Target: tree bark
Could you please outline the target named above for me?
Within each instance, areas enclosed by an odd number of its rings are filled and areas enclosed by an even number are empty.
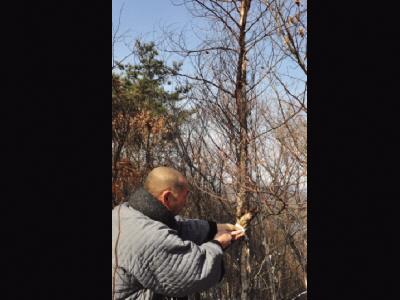
[[[249,143],[248,136],[248,128],[247,124],[248,120],[248,112],[246,95],[245,91],[246,87],[246,51],[246,31],[247,17],[250,6],[251,0],[241,0],[239,28],[239,51],[237,67],[235,93],[237,113],[239,124],[239,146],[237,158],[238,175],[237,182],[238,193],[237,196],[237,204],[236,217],[238,219],[248,211],[248,193],[246,190],[249,172],[248,163],[248,147]],[[241,290],[240,299],[245,300],[249,299],[250,285],[250,275],[251,271],[250,264],[250,252],[249,245],[246,241],[241,247],[240,264],[240,268]]]

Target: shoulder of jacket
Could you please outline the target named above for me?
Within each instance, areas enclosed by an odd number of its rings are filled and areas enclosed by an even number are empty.
[[[113,227],[116,231],[119,222],[121,230],[125,232],[128,238],[135,242],[145,243],[148,244],[161,241],[168,238],[168,235],[177,235],[177,231],[158,221],[153,220],[140,212],[126,205],[121,206],[119,216],[116,208],[114,208],[113,213]]]

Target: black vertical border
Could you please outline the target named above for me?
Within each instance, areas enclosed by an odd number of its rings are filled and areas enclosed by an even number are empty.
[[[110,167],[111,107],[109,83],[111,20],[111,1],[36,1],[6,3],[2,10],[3,18],[3,48],[7,52],[2,56],[3,68],[2,127],[3,194],[2,199],[4,205],[1,230],[5,283],[4,299],[109,299],[111,293],[110,282],[111,204]]]
[[[308,299],[398,299],[397,283],[398,251],[395,245],[398,235],[396,210],[398,178],[398,114],[398,63],[399,43],[395,41],[399,35],[395,7],[382,3],[309,1],[308,23],[309,73],[308,161],[309,165],[308,182],[309,209],[308,214],[308,268],[309,282]]]

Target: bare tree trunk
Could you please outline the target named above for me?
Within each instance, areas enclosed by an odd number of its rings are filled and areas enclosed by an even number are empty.
[[[268,275],[268,279],[270,291],[270,300],[276,300],[277,298],[275,286],[275,272],[274,267],[272,263],[272,256],[269,245],[266,235],[263,235],[263,243],[265,250],[265,256],[266,264]]]
[[[148,132],[147,134],[147,138],[145,154],[146,161],[145,165],[147,170],[150,170],[152,167],[152,156],[150,144],[151,132],[152,127],[151,129],[150,123],[149,125],[148,123],[146,127]]]
[[[246,190],[249,172],[248,167],[248,147],[249,143],[248,136],[248,128],[247,124],[248,114],[246,94],[245,92],[246,86],[246,28],[247,16],[250,6],[251,0],[244,0],[241,2],[239,27],[240,31],[239,36],[239,52],[236,77],[235,95],[236,101],[237,113],[239,120],[239,140],[238,159],[237,163],[238,169],[238,185],[237,206],[236,217],[238,219],[248,211],[248,193]],[[250,258],[250,252],[249,245],[246,241],[241,247],[240,264],[241,292],[240,299],[245,300],[249,299],[250,285],[250,275],[251,271]]]
[[[242,245],[240,252],[241,250],[240,261],[240,272],[241,286],[241,290],[240,299],[242,300],[246,300],[250,299],[250,275],[251,271],[250,258],[250,251],[248,243],[247,242]]]
[[[305,289],[307,289],[307,277],[306,264],[305,259],[296,245],[295,242],[293,235],[289,235],[288,233],[287,238],[288,244],[292,250],[304,274],[303,281]]]

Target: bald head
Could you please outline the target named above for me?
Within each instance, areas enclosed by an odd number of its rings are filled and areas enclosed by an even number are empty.
[[[150,172],[146,178],[144,184],[144,188],[151,194],[155,197],[158,198],[161,194],[165,190],[169,189],[175,192],[179,192],[183,190],[183,189],[187,187],[187,183],[185,177],[181,173],[176,170],[172,168],[166,167],[157,167]]]
[[[189,191],[187,182],[185,178],[181,173],[174,169],[166,167],[159,167],[154,169],[150,172],[145,180],[144,185],[145,190],[146,190],[171,212],[176,215],[182,210],[186,203]]]

